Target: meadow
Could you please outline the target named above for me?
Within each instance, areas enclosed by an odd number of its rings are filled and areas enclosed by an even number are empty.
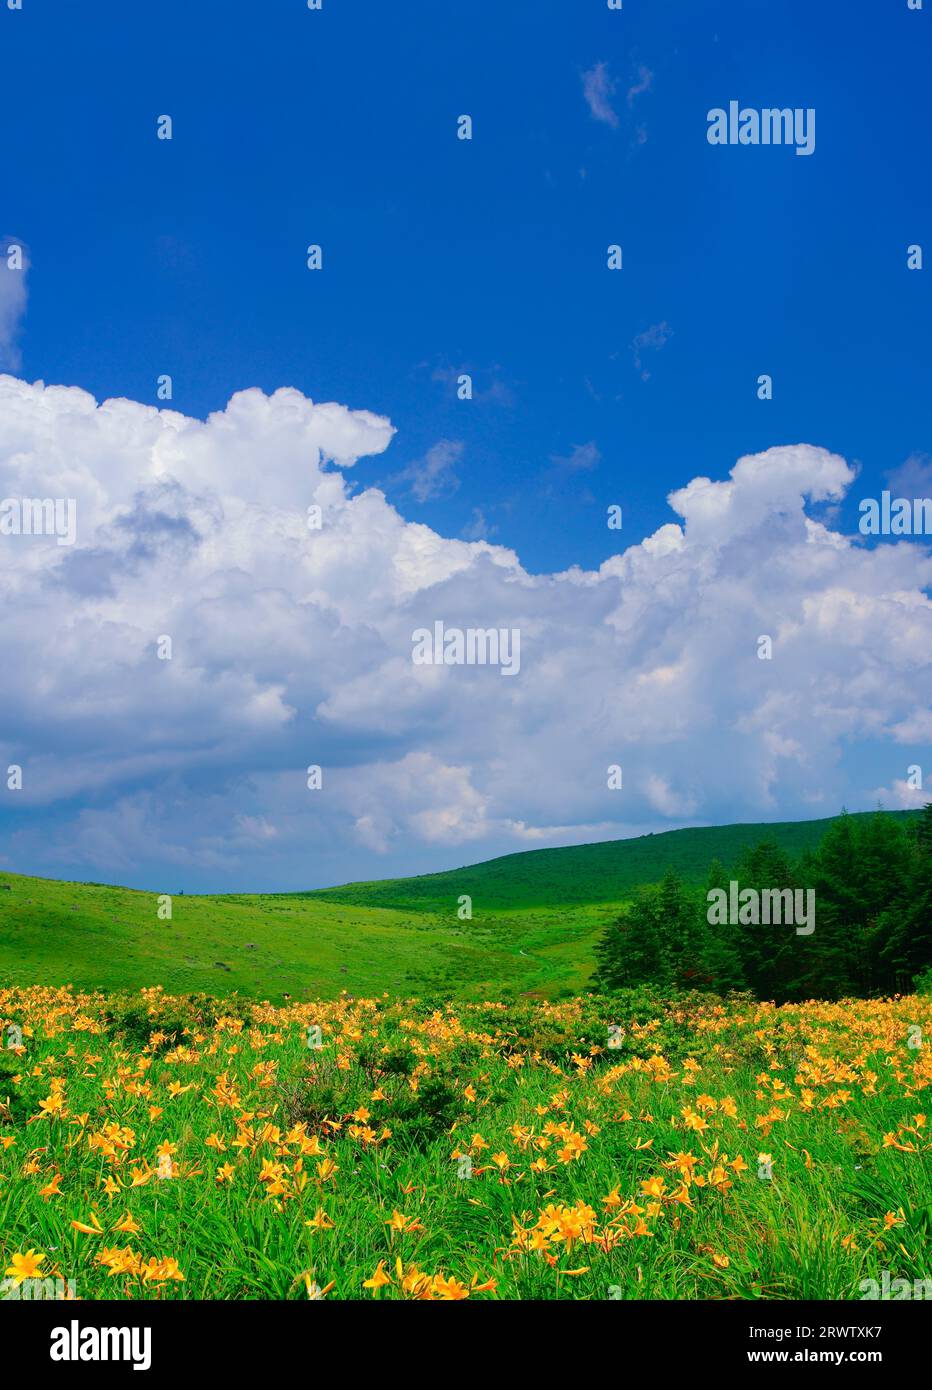
[[[15,984],[71,984],[78,988],[139,989],[159,984],[172,993],[200,992],[274,999],[336,997],[348,986],[354,993],[470,999],[567,996],[584,989],[593,975],[598,938],[642,885],[658,882],[672,868],[688,886],[704,884],[712,858],[729,865],[764,837],[794,857],[817,847],[831,821],[814,821],[689,829],[596,844],[524,852],[437,874],[348,885],[305,893],[182,895],[168,882],[156,893],[100,884],[55,881],[9,873],[0,874],[0,982]],[[159,917],[159,893],[172,894],[170,921]],[[472,918],[460,919],[457,905],[464,894],[470,897]],[[889,813],[898,824],[917,819],[918,812]]]
[[[926,1094],[932,1078],[932,999],[923,996],[781,1006],[699,995],[664,998],[645,990],[559,1000],[451,1001],[439,1007],[392,995],[270,1002],[175,997],[158,988],[116,993],[13,985],[0,991],[0,1017],[7,1045],[0,1055],[0,1262],[5,1297],[28,1296],[34,1280],[57,1279],[78,1298],[175,1299],[859,1299],[865,1278],[928,1279],[932,1210]]]

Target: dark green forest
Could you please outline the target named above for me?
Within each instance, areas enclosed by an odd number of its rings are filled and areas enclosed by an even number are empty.
[[[793,858],[776,843],[763,839],[729,867],[713,860],[704,890],[685,884],[672,869],[659,885],[640,890],[635,899],[607,929],[597,949],[596,989],[611,990],[646,984],[719,993],[749,989],[757,998],[782,1003],[814,998],[874,997],[928,988],[932,967],[932,807],[929,803],[918,818],[907,822],[881,811],[867,815],[843,814],[832,822],[818,846]],[[814,892],[815,920],[811,935],[799,935],[793,925],[710,924],[708,892],[736,882],[744,889],[800,889]]]

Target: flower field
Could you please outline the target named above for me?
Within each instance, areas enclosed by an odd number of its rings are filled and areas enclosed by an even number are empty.
[[[157,988],[118,996],[30,986],[0,990],[0,1265],[4,1297],[31,1297],[51,1279],[66,1297],[148,1299],[658,1299],[861,1298],[860,1281],[882,1275],[914,1281],[932,1275],[932,1174],[926,1104],[932,1073],[932,998],[771,1006],[735,999],[584,996],[556,1002],[430,1004],[387,997],[275,1004],[171,997]]]

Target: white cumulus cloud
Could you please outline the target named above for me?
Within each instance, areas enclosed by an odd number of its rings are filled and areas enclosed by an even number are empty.
[[[668,498],[674,519],[593,569],[530,576],[513,551],[485,540],[449,538],[404,517],[376,488],[354,493],[342,470],[391,444],[391,423],[366,411],[312,402],[295,390],[242,392],[208,420],[0,376],[0,497],[75,498],[77,543],[0,533],[0,590],[5,618],[0,757],[24,767],[24,790],[7,794],[1,854],[10,868],[153,880],[169,866],[202,886],[303,886],[463,862],[534,844],[598,839],[688,822],[790,818],[873,804],[878,782],[904,805],[903,780],[930,741],[931,557],[921,541],[891,541],[872,548],[831,528],[814,508],[842,500],[855,475],[844,459],[814,445],[790,445],[740,459],[720,480],[694,476]],[[440,621],[448,627],[520,629],[521,673],[505,680],[494,666],[414,666],[411,634]],[[608,767],[623,766],[622,790],[608,790]],[[323,788],[308,790],[306,769],[322,766]],[[759,660],[761,636],[771,638],[772,660]],[[171,637],[171,660],[158,660],[161,637]]]

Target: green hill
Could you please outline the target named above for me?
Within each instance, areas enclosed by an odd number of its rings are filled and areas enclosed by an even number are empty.
[[[519,993],[548,996],[584,988],[592,971],[594,945],[605,925],[639,885],[658,881],[671,865],[688,882],[701,884],[713,857],[730,867],[746,846],[770,837],[794,855],[819,843],[829,820],[681,830],[627,840],[519,853],[456,870],[407,879],[355,884],[307,893],[174,896],[171,921],[159,919],[157,894],[117,887],[0,874],[0,982],[128,989],[160,984],[172,992],[242,993],[254,997],[331,997],[344,990],[354,994],[395,993],[493,999]],[[460,921],[456,909],[462,894],[472,897],[472,920]]]
[[[684,829],[623,840],[520,852],[454,870],[404,879],[355,883],[302,895],[316,900],[360,906],[432,911],[449,906],[461,893],[472,896],[475,910],[498,911],[535,906],[562,906],[621,901],[629,896],[638,886],[659,881],[671,866],[686,883],[703,884],[711,861],[717,858],[726,868],[736,863],[743,851],[765,839],[777,842],[793,858],[817,847],[833,818],[802,822],[756,823]],[[919,811],[890,812],[896,819],[916,817]]]

